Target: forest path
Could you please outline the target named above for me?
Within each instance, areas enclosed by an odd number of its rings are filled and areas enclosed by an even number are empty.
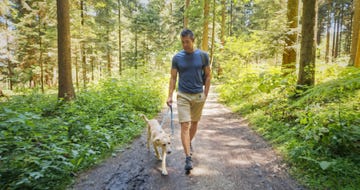
[[[251,130],[245,120],[228,109],[217,101],[217,94],[211,91],[203,111],[203,116],[199,126],[198,131],[193,143],[194,148],[193,161],[194,168],[189,176],[184,173],[184,163],[185,159],[180,139],[180,132],[177,117],[177,110],[175,106],[174,111],[174,116],[175,134],[173,138],[172,153],[167,156],[167,169],[170,175],[166,176],[161,176],[161,162],[156,159],[153,153],[153,148],[150,152],[146,148],[146,131],[127,148],[97,166],[81,174],[77,177],[76,181],[70,189],[81,190],[173,190],[296,190],[305,189],[291,178],[286,171],[287,169],[281,158],[274,151],[261,137]],[[164,130],[170,134],[169,119],[164,125]],[[166,109],[158,119],[161,122],[167,111]]]

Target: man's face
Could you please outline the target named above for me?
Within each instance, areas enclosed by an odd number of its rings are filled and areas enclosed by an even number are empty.
[[[194,51],[194,47],[193,46],[194,40],[189,37],[190,36],[184,36],[186,37],[181,37],[181,40],[183,48],[187,53],[192,53]]]

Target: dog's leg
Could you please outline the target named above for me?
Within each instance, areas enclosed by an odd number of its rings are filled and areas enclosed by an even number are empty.
[[[150,126],[151,125],[147,124],[148,129],[147,127],[148,131],[147,136],[147,149],[150,150],[150,145],[151,131]]]
[[[155,152],[156,156],[160,161],[161,159],[161,158],[159,154],[157,145],[154,141],[153,145]]]
[[[167,153],[166,148],[162,147],[162,175],[168,175],[168,173],[166,167],[166,157]]]

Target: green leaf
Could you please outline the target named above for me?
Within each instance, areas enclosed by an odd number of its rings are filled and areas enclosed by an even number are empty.
[[[319,164],[321,168],[321,169],[325,170],[329,168],[333,163],[334,162],[323,161],[322,160]]]

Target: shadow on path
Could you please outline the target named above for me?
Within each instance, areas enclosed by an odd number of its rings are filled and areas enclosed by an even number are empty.
[[[249,128],[247,123],[240,117],[218,102],[216,93],[211,92],[205,105],[202,119],[199,125],[198,133],[193,142],[194,152],[193,156],[194,168],[189,176],[184,173],[184,164],[185,158],[180,140],[180,133],[177,117],[176,106],[174,109],[174,114],[175,134],[173,138],[173,152],[167,158],[167,167],[169,174],[168,176],[161,176],[161,161],[156,160],[152,150],[148,151],[146,148],[146,129],[141,137],[137,139],[126,149],[120,152],[115,156],[110,158],[94,168],[79,175],[74,184],[70,189],[83,190],[131,190],[220,190],[297,190],[304,189],[287,174],[285,164],[283,164],[281,159],[264,140]],[[164,126],[164,130],[170,134],[169,120]],[[162,113],[158,120],[161,121],[165,113]]]

